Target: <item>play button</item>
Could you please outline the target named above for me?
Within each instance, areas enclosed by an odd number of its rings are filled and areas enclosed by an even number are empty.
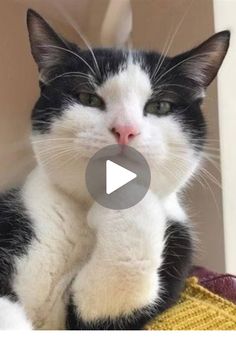
[[[149,187],[151,178],[150,169],[144,157],[138,151],[131,147],[120,145],[110,145],[98,151],[89,161],[86,171],[86,180],[87,188],[93,199],[103,206],[107,208],[118,210],[128,208],[138,203],[145,195]]]
[[[116,190],[120,188],[137,177],[137,174],[136,174],[117,164],[107,159],[106,164],[106,193],[109,194],[113,193]]]

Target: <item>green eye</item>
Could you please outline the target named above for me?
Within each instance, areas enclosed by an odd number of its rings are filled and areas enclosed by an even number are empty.
[[[104,109],[104,103],[102,99],[98,96],[94,94],[86,93],[79,93],[78,96],[79,101],[82,105],[95,108]]]
[[[145,113],[147,113],[155,115],[165,115],[171,112],[172,107],[170,102],[165,101],[155,101],[147,103],[145,109]]]

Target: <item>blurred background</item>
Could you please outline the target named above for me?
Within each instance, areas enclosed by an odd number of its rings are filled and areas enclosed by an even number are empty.
[[[39,94],[37,68],[31,56],[25,20],[27,7],[35,9],[62,35],[84,47],[85,45],[78,32],[83,34],[92,46],[131,46],[135,48],[153,49],[161,52],[169,44],[168,55],[174,55],[196,45],[219,30],[232,29],[232,46],[218,80],[218,88],[216,79],[208,90],[208,94],[205,101],[204,110],[209,127],[208,144],[211,148],[211,160],[204,163],[201,174],[185,194],[187,208],[199,238],[195,263],[220,272],[229,271],[236,273],[236,188],[234,184],[236,180],[234,138],[236,131],[236,115],[233,99],[232,86],[236,96],[236,81],[234,76],[236,59],[236,46],[234,36],[236,5],[236,0],[69,0],[0,0],[0,41],[1,45],[0,70],[0,190],[4,190],[21,182],[34,165],[34,161],[28,138],[30,131],[30,112]]]

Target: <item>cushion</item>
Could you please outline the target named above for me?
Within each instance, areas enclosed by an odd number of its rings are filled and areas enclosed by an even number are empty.
[[[190,277],[186,282],[185,290],[182,293],[180,299],[177,304],[152,320],[150,323],[145,326],[145,329],[150,330],[236,330],[236,304],[216,294],[202,286],[196,277]]]

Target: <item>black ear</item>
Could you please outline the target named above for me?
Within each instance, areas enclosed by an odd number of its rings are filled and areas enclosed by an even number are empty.
[[[185,75],[191,79],[192,79],[199,85],[205,89],[212,81],[215,77],[223,61],[229,47],[230,33],[229,31],[223,31],[218,33],[217,33],[201,44],[197,47],[179,56],[175,57],[175,60],[177,60],[177,66],[179,66]]]
[[[29,9],[27,12],[27,24],[32,54],[38,66],[40,71],[43,71],[43,73],[60,62],[64,56],[69,47],[69,43],[56,33],[42,17],[37,13],[33,10]]]

